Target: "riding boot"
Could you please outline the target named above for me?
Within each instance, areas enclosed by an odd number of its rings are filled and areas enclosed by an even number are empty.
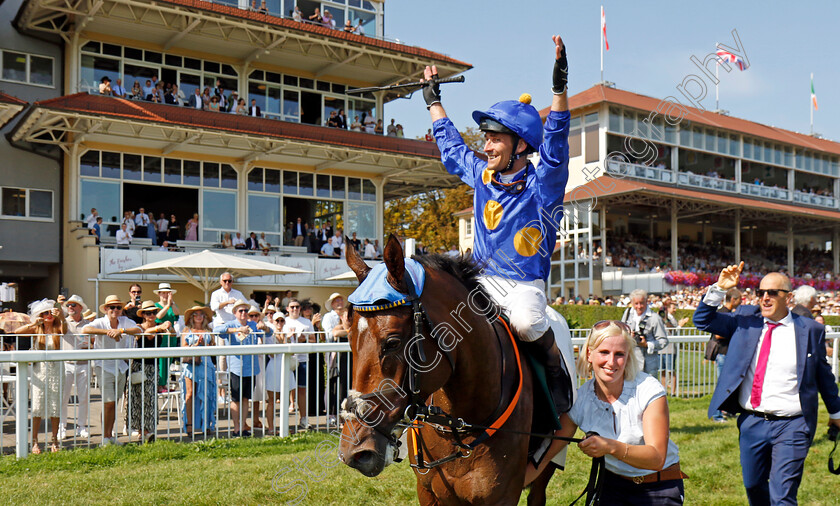
[[[553,330],[549,328],[543,335],[531,344],[530,348],[538,360],[542,362],[545,368],[547,384],[558,416],[570,410],[573,403],[573,387],[570,375],[567,369],[566,364],[556,344]]]

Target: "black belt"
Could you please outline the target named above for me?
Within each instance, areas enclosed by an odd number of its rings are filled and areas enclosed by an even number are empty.
[[[787,416],[776,415],[768,413],[754,411],[748,410],[743,410],[743,413],[765,419],[765,420],[770,421],[787,420],[797,418],[803,416],[802,414]]]

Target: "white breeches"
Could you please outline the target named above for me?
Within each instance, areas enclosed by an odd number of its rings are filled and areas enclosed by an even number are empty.
[[[496,276],[484,276],[479,281],[491,297],[502,309],[504,313],[510,320],[511,325],[523,341],[533,342],[543,335],[549,328],[549,322],[545,314],[547,300],[545,295],[544,284],[543,280],[535,280],[530,282],[518,281]]]

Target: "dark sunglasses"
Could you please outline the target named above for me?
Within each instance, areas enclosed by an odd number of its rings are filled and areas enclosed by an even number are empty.
[[[302,307],[298,305],[296,306],[288,306],[288,309],[298,309]]]
[[[232,279],[224,279],[220,281],[223,283],[228,283],[232,282]]]
[[[121,310],[122,308],[122,306],[116,305],[110,305],[112,306],[107,306],[107,309],[112,310]]]
[[[78,307],[78,304],[74,303],[65,303],[66,307]]]
[[[243,312],[247,313],[248,311],[248,309],[239,309],[235,312],[239,313]]]
[[[791,291],[783,289],[756,289],[756,293],[759,298],[763,297],[766,294],[772,297],[777,297],[780,292],[788,293]]]
[[[616,320],[602,320],[595,323],[592,328],[595,331],[599,331],[604,329],[613,324],[619,327],[622,331],[630,333],[631,331],[630,327],[626,323]]]

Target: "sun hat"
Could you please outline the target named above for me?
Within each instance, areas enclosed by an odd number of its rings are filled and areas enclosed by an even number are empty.
[[[173,294],[177,293],[177,290],[172,289],[170,284],[168,283],[159,283],[158,289],[153,291],[156,295],[160,292],[170,292]]]
[[[209,307],[205,306],[197,306],[199,305],[191,307],[184,312],[184,322],[188,324],[192,316],[196,312],[202,312],[205,316],[206,321],[210,321],[213,317],[213,312]]]
[[[49,311],[54,308],[55,300],[45,298],[40,300],[33,302],[29,304],[29,313],[30,319],[35,319],[42,313]]]
[[[154,302],[150,300],[145,300],[142,304],[140,308],[138,308],[136,312],[139,317],[144,313],[153,312],[157,313],[161,309],[156,307]]]
[[[242,306],[247,306],[250,310],[251,304],[248,302],[240,299],[233,303],[230,308],[231,313],[235,313],[237,309],[238,308]]]
[[[248,313],[250,317],[251,314],[256,314],[260,315],[262,314],[260,310],[256,307],[252,305],[250,305]]]
[[[340,293],[336,292],[332,293],[326,301],[325,306],[327,309],[332,310],[332,302],[337,298],[344,298]]]
[[[68,303],[74,303],[79,304],[82,308],[83,312],[88,311],[88,307],[80,296],[74,294],[62,304],[65,308]]]
[[[106,307],[110,305],[116,305],[125,306],[126,303],[120,300],[120,297],[117,295],[108,295],[105,300],[103,304],[99,306],[99,311],[106,314]]]
[[[83,315],[83,319],[88,320],[93,320],[97,318],[97,314],[92,311],[89,309],[84,311]]]

